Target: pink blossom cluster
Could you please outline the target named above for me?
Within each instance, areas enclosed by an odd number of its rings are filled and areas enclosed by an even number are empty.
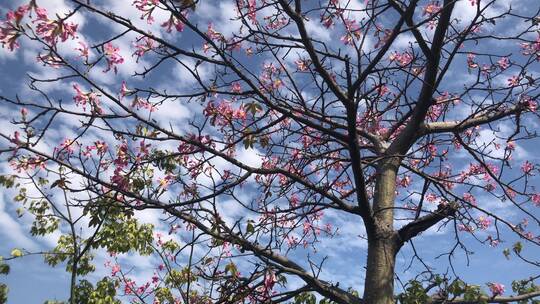
[[[93,145],[86,146],[85,150],[81,153],[86,157],[90,157],[92,152],[92,151],[96,151],[98,156],[104,156],[105,154],[108,150],[108,146],[105,142],[97,140]]]
[[[238,13],[242,14],[242,10],[247,10],[247,15],[248,21],[249,19],[254,26],[258,23],[256,13],[257,15],[256,0],[236,0],[236,4],[238,8]]]
[[[527,95],[523,95],[520,97],[520,101],[519,103],[524,106],[527,110],[535,113],[538,107],[538,103],[535,99],[534,101],[531,96]]]
[[[175,28],[177,32],[183,32],[185,25],[182,21],[172,14],[171,14],[168,20],[161,24],[162,27],[165,28],[166,32],[171,33],[173,27]],[[183,13],[184,17],[185,17],[187,13],[185,10]]]
[[[144,109],[149,110],[147,111],[153,112],[157,110],[157,107],[149,101],[138,96],[136,96],[131,104],[131,107],[137,109],[137,110]]]
[[[477,221],[477,224],[480,229],[484,230],[488,229],[491,226],[492,220],[484,216],[480,216]]]
[[[504,294],[505,288],[506,287],[502,284],[498,283],[488,283],[488,286],[491,292],[493,297],[498,296]]]
[[[266,22],[267,23],[265,27],[268,29],[277,30],[278,30],[289,24],[289,19],[284,17],[267,16],[263,18]]]
[[[356,20],[346,19],[345,18],[344,23],[346,33],[339,39],[346,45],[352,45],[355,39],[357,40],[361,38],[361,33],[360,26],[358,25]]]
[[[21,5],[14,11],[9,11],[6,15],[6,20],[0,23],[0,42],[4,48],[6,44],[11,52],[12,51],[20,46],[19,45],[17,40],[24,31],[24,27],[20,24],[26,14],[31,14],[32,10],[36,13],[36,17],[35,22],[38,22],[38,32],[43,30],[43,23],[49,22],[46,10],[36,5],[32,0],[29,4]],[[67,22],[65,30],[62,26],[55,34],[63,37],[68,36],[76,30],[76,25]],[[50,40],[50,36],[42,36],[46,41]],[[65,37],[64,41],[68,39]]]
[[[245,121],[247,118],[247,114],[243,106],[233,108],[233,104],[230,100],[223,99],[217,103],[214,101],[210,101],[207,105],[203,112],[204,115],[210,118],[211,124],[223,127],[231,124],[235,121]]]
[[[59,18],[56,20],[47,19],[46,17],[44,18],[39,18],[35,20],[37,25],[36,28],[36,33],[42,37],[44,41],[52,45],[56,45],[59,40],[63,42],[67,41],[69,38],[74,39],[76,38],[76,33],[78,25],[71,22],[67,22],[63,19]]]
[[[137,57],[136,59],[137,63],[138,61],[142,56],[151,51],[155,48],[155,45],[154,40],[146,36],[136,38],[136,42],[132,43],[135,48],[135,52],[132,54]]]
[[[261,85],[261,90],[269,92],[279,89],[283,86],[283,82],[279,77],[282,71],[280,67],[278,67],[272,63],[265,63],[263,66],[262,72],[259,78]]]
[[[441,7],[438,1],[432,1],[427,5],[423,7],[423,11],[422,15],[425,16],[427,15],[428,19],[429,17],[431,19],[427,22],[427,26],[430,30],[435,28],[437,24],[436,17],[439,12],[440,12],[441,8]]]
[[[225,39],[222,33],[221,33],[216,30],[215,29],[213,24],[211,23],[209,23],[207,29],[206,36],[207,34],[208,38],[214,41],[224,41]]]
[[[536,56],[536,60],[540,62],[540,32],[537,36],[536,40],[533,42],[522,43],[521,46],[523,55],[531,55]]]
[[[408,65],[412,62],[413,58],[413,56],[409,53],[408,52],[400,53],[396,51],[392,53],[391,53],[389,57],[389,60],[392,62],[396,62],[399,66],[403,67]]]
[[[111,182],[117,185],[121,190],[126,190],[129,184],[128,178],[123,173],[123,169],[127,167],[129,158],[128,146],[126,142],[122,142],[117,148],[116,158],[113,162],[115,166],[115,169],[112,177],[111,178]]]
[[[78,84],[74,84],[73,87],[77,94],[73,98],[77,106],[82,106],[83,110],[86,110],[86,106],[90,104],[92,111],[101,114],[103,113],[103,109],[102,109],[100,104],[99,95],[94,92],[83,92]]]
[[[35,157],[31,156],[32,157],[23,157],[16,160],[11,161],[10,164],[11,168],[18,172],[18,173],[25,172],[30,171],[28,170],[45,169],[46,167],[46,159],[43,157],[39,156]]]
[[[120,50],[119,47],[115,46],[110,42],[104,45],[104,55],[107,62],[107,67],[104,71],[104,72],[108,72],[109,70],[113,69],[115,73],[116,74],[118,70],[117,67],[118,64],[122,64],[124,62],[124,58],[119,54]]]
[[[148,24],[152,24],[154,22],[154,18],[152,14],[156,8],[159,3],[159,0],[134,0],[132,5],[134,5],[138,10],[142,12],[141,17],[139,17],[143,20],[146,19],[148,23]]]
[[[467,56],[467,65],[469,69],[474,69],[479,67],[479,66],[474,60],[476,56],[476,55],[472,53],[468,53]]]

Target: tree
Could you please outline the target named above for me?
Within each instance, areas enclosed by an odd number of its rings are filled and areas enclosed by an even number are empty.
[[[206,1],[136,0],[130,2],[70,0],[52,12],[42,7],[46,1],[32,0],[8,12],[0,30],[0,42],[12,52],[38,53],[39,74],[29,73],[28,89],[16,93],[6,85],[1,97],[3,109],[12,119],[1,132],[3,159],[9,162],[0,181],[14,193],[19,215],[31,219],[32,236],[56,235],[56,247],[40,252],[15,248],[0,266],[8,273],[8,265],[28,255],[41,254],[49,265],[64,264],[71,277],[69,303],[119,303],[123,297],[137,303],[405,303],[533,303],[540,293],[534,278],[515,278],[512,297],[499,282],[487,282],[487,288],[465,283],[453,267],[454,259],[468,257],[475,242],[503,253],[512,264],[538,268],[539,222],[538,164],[530,157],[538,129],[540,34],[538,2],[479,0],[403,1],[395,0],[339,1],[266,0]],[[365,269],[349,268],[346,276],[365,279],[361,286],[344,286],[327,278],[325,243],[333,241],[351,247],[353,242],[367,246]],[[454,245],[439,247],[441,255],[434,263],[448,263],[448,272],[442,272],[414,245],[428,229],[443,231],[436,237]],[[158,262],[149,277],[137,281],[121,256],[136,253]],[[402,251],[418,273],[404,282],[396,270],[396,255]],[[95,257],[108,252],[107,275],[97,278]],[[158,211],[162,222],[153,225],[143,221],[142,215]],[[341,238],[351,226],[361,232],[355,240]]]

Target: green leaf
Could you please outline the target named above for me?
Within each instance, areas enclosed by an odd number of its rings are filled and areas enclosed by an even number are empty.
[[[229,273],[230,274],[235,277],[236,277],[238,271],[236,265],[232,262],[231,262],[225,266],[225,272]]]
[[[249,220],[247,221],[246,232],[250,234],[255,232],[254,226],[253,224],[253,220]]]
[[[0,274],[4,274],[5,275],[9,274],[10,269],[9,265],[5,264],[0,264]]]
[[[516,254],[520,254],[523,247],[521,242],[516,242],[513,246],[513,250]]]

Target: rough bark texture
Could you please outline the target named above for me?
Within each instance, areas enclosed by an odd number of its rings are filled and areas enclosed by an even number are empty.
[[[381,238],[368,242],[369,250],[368,248],[367,271],[364,296],[365,303],[372,304],[387,304],[394,303],[394,273],[396,246],[394,238],[390,237],[386,238]]]
[[[396,166],[394,159],[381,162],[377,174],[377,179],[373,209],[375,221],[375,232],[368,235],[368,248],[367,265],[364,298],[365,302],[369,304],[385,304],[394,303],[394,275],[395,257],[398,247],[396,240],[396,235],[393,229],[393,209],[395,197],[397,164]]]

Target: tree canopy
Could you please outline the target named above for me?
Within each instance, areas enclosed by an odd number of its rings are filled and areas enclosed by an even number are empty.
[[[8,241],[0,252],[0,273],[12,277],[11,268],[38,254],[48,266],[65,268],[70,277],[60,289],[66,290],[66,299],[51,299],[46,303],[320,303],[539,303],[540,188],[537,151],[539,123],[540,4],[534,0],[229,0],[225,1],[167,0],[108,1],[104,0],[25,0],[6,4],[0,30],[2,77],[0,104],[4,121],[0,133],[0,181],[4,195],[0,208],[0,227],[15,227],[15,217],[39,247]],[[8,284],[0,284],[0,304],[9,300]],[[477,274],[478,264],[494,267]],[[3,232],[5,240],[16,230]]]

